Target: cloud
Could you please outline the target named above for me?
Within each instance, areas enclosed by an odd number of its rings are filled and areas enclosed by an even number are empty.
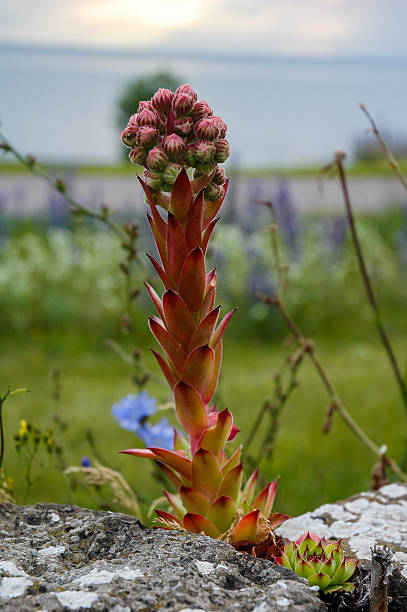
[[[130,47],[170,45],[185,49],[238,51],[250,53],[278,53],[304,55],[349,54],[354,53],[377,55],[405,53],[405,25],[407,14],[406,0],[320,0],[66,0],[59,2],[52,0],[18,0],[3,0],[0,10],[0,36],[2,40],[25,42]]]

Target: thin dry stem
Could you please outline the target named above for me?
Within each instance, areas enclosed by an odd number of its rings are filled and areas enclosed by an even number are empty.
[[[103,223],[119,236],[123,239],[127,238],[125,233],[120,226],[113,222],[109,217],[109,212],[105,207],[99,212],[93,210],[87,207],[82,204],[66,191],[65,183],[59,179],[53,179],[46,171],[41,168],[35,159],[31,156],[24,157],[6,138],[0,131],[0,146],[7,152],[11,153],[15,158],[21,164],[35,175],[43,179],[67,201],[72,207],[75,212],[95,219]]]
[[[388,160],[389,164],[393,169],[398,177],[400,182],[407,192],[407,181],[402,173],[397,161],[394,156],[391,150],[379,131],[375,122],[363,103],[360,103],[359,106],[362,111],[366,116],[371,126],[372,132],[377,139],[382,149]]]
[[[347,214],[352,239],[354,246],[361,275],[366,292],[369,304],[374,314],[374,320],[381,341],[387,355],[400,392],[404,409],[407,416],[407,388],[402,374],[388,336],[381,319],[379,308],[365,262],[361,245],[357,231],[348,189],[345,172],[343,164],[344,154],[338,151],[335,158],[335,162],[337,166]]]
[[[260,297],[266,304],[278,307],[288,327],[289,327],[300,346],[304,347],[312,362],[327,391],[335,405],[336,409],[345,423],[358,438],[376,456],[381,457],[381,447],[375,444],[356,422],[346,408],[341,398],[337,393],[324,368],[315,350],[314,344],[303,336],[300,330],[293,320],[284,304],[277,294],[273,299],[261,294]],[[407,482],[407,476],[399,467],[393,459],[388,458],[388,463],[389,467],[400,480]]]

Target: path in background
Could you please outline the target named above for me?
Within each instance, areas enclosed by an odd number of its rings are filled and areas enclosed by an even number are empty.
[[[343,201],[338,182],[335,178],[322,180],[314,177],[304,177],[284,178],[274,177],[270,178],[235,178],[231,183],[224,214],[234,212],[237,217],[245,211],[249,202],[254,199],[272,199],[277,197],[281,190],[285,190],[292,205],[297,212],[320,211],[343,211]],[[68,179],[70,191],[76,195],[80,201],[89,206],[97,207],[102,203],[106,203],[111,209],[131,213],[141,214],[145,208],[141,189],[135,176],[81,176]],[[36,177],[18,174],[19,175],[0,175],[0,212],[18,216],[53,212],[52,207],[61,199],[46,184]],[[349,186],[354,209],[361,211],[372,212],[403,203],[406,199],[405,193],[399,183],[392,178],[370,177],[353,177],[349,179]]]

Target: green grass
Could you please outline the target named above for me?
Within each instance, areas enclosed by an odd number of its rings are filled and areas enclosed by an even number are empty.
[[[59,174],[63,176],[73,171],[82,176],[95,176],[108,175],[119,176],[132,174],[143,169],[136,168],[126,161],[115,164],[80,164],[76,165],[50,162],[43,162],[39,160],[41,164],[54,174]],[[313,177],[318,176],[324,163],[320,165],[290,166],[281,166],[248,168],[243,168],[238,171],[230,167],[227,173],[232,176],[267,177],[280,176],[299,177],[306,176]],[[396,176],[386,159],[368,161],[359,161],[346,165],[346,169],[349,176]],[[0,174],[17,174],[26,173],[27,169],[17,163],[11,162],[0,162]],[[399,159],[398,163],[403,174],[407,174],[407,159]]]
[[[18,430],[19,420],[23,418],[39,427],[53,426],[57,442],[63,442],[68,464],[77,465],[83,455],[91,454],[85,438],[86,428],[92,428],[100,453],[113,465],[123,471],[126,478],[148,499],[160,496],[161,485],[152,478],[152,466],[144,459],[117,455],[118,450],[139,445],[135,435],[120,428],[110,416],[110,405],[124,395],[134,391],[127,366],[103,347],[102,338],[79,336],[72,331],[64,334],[35,335],[17,343],[15,339],[4,340],[0,360],[1,386],[30,387],[31,394],[16,396],[5,407],[6,451],[5,472],[16,481],[16,497],[21,502],[23,494],[23,475],[14,449],[13,436]],[[321,431],[329,399],[310,364],[305,362],[299,374],[299,386],[294,392],[281,417],[280,428],[272,461],[261,465],[264,478],[280,477],[276,509],[293,515],[312,509],[322,503],[335,501],[369,487],[371,470],[376,459],[342,423],[336,414],[331,434],[325,436]],[[401,456],[407,436],[406,422],[391,372],[378,342],[355,340],[341,343],[322,337],[316,340],[326,369],[354,417],[378,444],[388,443],[391,454],[396,457]],[[228,406],[234,414],[237,425],[241,430],[236,443],[244,441],[250,427],[265,398],[272,395],[273,377],[287,353],[280,343],[262,344],[258,341],[239,343],[230,339],[226,343],[223,371],[217,398],[219,407]],[[34,485],[29,501],[75,502],[86,505],[96,505],[97,500],[79,490],[70,493],[63,474],[44,463],[42,479]],[[56,366],[60,367],[62,384],[61,398],[56,405],[52,399],[51,370]],[[154,382],[147,388],[163,401],[168,397],[167,389]],[[52,421],[55,414],[68,423],[66,431],[61,433]],[[258,451],[261,435],[253,443],[251,451]],[[400,354],[405,348],[400,340],[395,347]],[[157,371],[146,349],[146,361]]]

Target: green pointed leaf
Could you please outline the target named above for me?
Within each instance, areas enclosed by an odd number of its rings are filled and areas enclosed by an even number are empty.
[[[182,486],[179,491],[183,505],[188,513],[198,514],[206,516],[210,506],[208,499],[199,491],[190,487]]]
[[[243,465],[241,462],[240,464],[228,472],[224,478],[221,484],[218,492],[218,496],[226,496],[236,500],[239,493],[242,480],[243,472]]]
[[[211,507],[208,513],[208,519],[215,524],[221,533],[225,532],[229,529],[237,514],[237,511],[235,501],[229,497],[223,496],[217,499],[216,501]]]
[[[218,491],[222,476],[218,461],[213,453],[204,449],[199,449],[192,459],[192,486],[203,494],[211,502],[213,502]]]
[[[208,425],[205,407],[200,396],[195,389],[185,382],[181,381],[174,387],[176,410],[179,421],[191,437],[197,438]]]

